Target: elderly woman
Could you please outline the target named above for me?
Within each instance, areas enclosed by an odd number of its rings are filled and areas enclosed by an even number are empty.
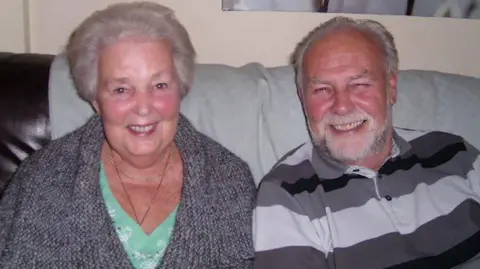
[[[0,268],[6,268],[249,268],[254,254],[251,231],[251,215],[254,204],[255,185],[247,165],[223,147],[195,130],[186,118],[179,113],[180,101],[191,87],[195,53],[186,31],[168,8],[153,3],[138,2],[127,4],[117,4],[95,13],[83,22],[71,35],[66,50],[72,75],[80,96],[91,103],[97,113],[81,128],[53,142],[27,159],[18,170],[0,205]]]

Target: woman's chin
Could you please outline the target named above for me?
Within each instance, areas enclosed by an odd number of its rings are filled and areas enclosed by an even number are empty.
[[[157,154],[159,152],[161,145],[162,144],[157,141],[133,141],[130,143],[126,142],[126,148],[128,153],[132,156],[140,157],[145,156],[149,156],[153,154]]]

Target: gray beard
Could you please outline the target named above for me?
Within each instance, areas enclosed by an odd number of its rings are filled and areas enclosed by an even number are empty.
[[[393,129],[392,120],[392,106],[389,104],[384,126],[380,133],[375,136],[373,142],[368,149],[363,152],[360,156],[355,156],[355,158],[347,156],[340,156],[331,150],[325,137],[321,138],[316,138],[309,123],[308,124],[308,128],[310,132],[311,137],[314,144],[319,149],[321,153],[330,158],[338,161],[342,163],[353,163],[357,162],[366,157],[374,155],[380,152],[384,149],[389,133]]]

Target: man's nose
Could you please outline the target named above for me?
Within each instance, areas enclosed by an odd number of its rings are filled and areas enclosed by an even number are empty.
[[[332,107],[332,112],[338,115],[344,115],[348,114],[352,111],[353,111],[355,106],[351,99],[350,95],[348,91],[349,90],[340,90],[342,91],[337,91],[334,95],[334,101]]]

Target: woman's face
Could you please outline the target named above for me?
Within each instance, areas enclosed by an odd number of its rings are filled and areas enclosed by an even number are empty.
[[[144,41],[129,39],[112,44],[102,49],[99,60],[99,65],[97,93],[97,98],[92,104],[103,119],[105,135],[111,147],[124,158],[130,159],[135,158],[145,158],[159,156],[160,152],[173,141],[176,134],[181,97],[178,78],[174,68],[170,45],[163,41]]]

